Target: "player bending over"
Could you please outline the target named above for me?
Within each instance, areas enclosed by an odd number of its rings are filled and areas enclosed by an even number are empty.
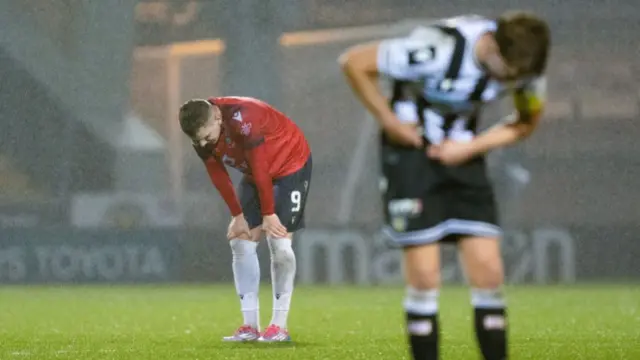
[[[296,260],[292,247],[292,236],[294,232],[304,227],[304,210],[310,183],[312,168],[310,148],[301,130],[286,116],[267,104],[256,99],[244,97],[217,97],[206,100],[200,99],[190,100],[181,106],[179,114],[180,125],[184,133],[191,138],[194,149],[204,162],[210,178],[229,208],[232,217],[227,233],[233,256],[232,266],[236,290],[240,300],[244,323],[232,336],[224,337],[224,341],[289,341],[290,337],[287,329],[287,320],[295,278]],[[273,315],[270,325],[260,335],[258,292],[259,288],[260,272],[256,249],[263,230],[266,234],[271,256],[271,272],[273,287]],[[231,166],[244,174],[237,196],[225,165]]]
[[[439,241],[455,241],[471,290],[471,302],[475,310],[475,328],[481,352],[486,360],[507,359],[506,308],[501,288],[504,276],[499,243],[501,234],[492,187],[485,170],[485,154],[491,150],[512,144],[529,136],[537,126],[542,110],[545,91],[544,73],[550,45],[550,33],[547,23],[534,15],[518,12],[502,15],[497,19],[469,16],[446,19],[416,29],[408,36],[359,45],[348,50],[340,59],[346,78],[357,96],[382,126],[381,147],[386,223],[385,232],[404,249],[404,262],[407,287],[404,307],[406,311],[408,336],[413,359],[437,359],[439,350],[438,301],[440,282],[440,262]],[[477,120],[483,105],[508,94],[513,96],[516,112],[514,118],[477,134]],[[377,82],[378,75],[385,75],[395,82],[391,102],[382,95]]]

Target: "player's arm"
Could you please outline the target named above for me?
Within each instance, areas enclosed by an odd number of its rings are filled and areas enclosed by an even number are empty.
[[[507,146],[522,140],[531,135],[538,125],[544,109],[544,103],[546,99],[546,83],[545,78],[541,77],[522,88],[515,90],[513,96],[515,111],[510,121],[503,122],[489,129],[476,137],[473,141],[473,145],[477,153],[484,153],[496,148]]]
[[[433,29],[424,29],[416,32],[406,38],[397,38],[357,45],[349,49],[340,57],[339,61],[348,83],[358,98],[376,119],[384,130],[392,135],[396,131],[402,128],[402,123],[398,120],[390,106],[387,99],[379,88],[378,81],[379,76],[386,75],[396,79],[409,80],[418,80],[426,74],[435,70],[436,60],[436,49],[437,39]]]
[[[222,163],[212,156],[202,156],[200,151],[196,147],[196,150],[203,160],[208,174],[211,181],[218,191],[225,202],[230,211],[232,216],[235,217],[242,214],[242,208],[237,196],[231,179],[223,163]]]
[[[377,120],[382,128],[386,129],[399,123],[386,98],[379,89],[378,82],[378,77],[380,73],[378,66],[378,53],[384,50],[380,49],[381,42],[374,42],[356,46],[349,49],[339,59],[339,61],[348,83],[358,98]]]

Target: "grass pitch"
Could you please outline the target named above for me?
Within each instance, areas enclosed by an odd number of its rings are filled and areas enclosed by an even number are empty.
[[[294,342],[290,344],[233,344],[221,342],[221,337],[230,334],[239,324],[239,305],[231,286],[196,285],[192,286],[7,287],[0,288],[0,359],[129,359],[134,360],[257,359],[292,360],[407,359],[401,304],[404,290],[398,287],[299,287],[295,292],[289,326]],[[509,287],[506,292],[509,300],[511,359],[591,359],[640,360],[640,286],[593,286],[566,287]],[[445,287],[441,297],[442,359],[478,359],[467,290],[461,287]],[[261,292],[262,326],[270,319],[271,291],[266,286]]]

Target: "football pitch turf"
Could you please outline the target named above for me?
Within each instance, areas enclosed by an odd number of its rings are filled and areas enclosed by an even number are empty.
[[[133,359],[137,360],[218,359],[328,360],[371,359],[407,359],[401,304],[404,291],[399,287],[299,287],[294,295],[289,325],[294,342],[289,344],[223,343],[221,337],[230,334],[239,324],[239,306],[232,286],[220,285],[170,286],[109,286],[37,287],[7,286],[0,288],[0,359]],[[640,359],[640,285],[581,285],[538,287],[512,286],[505,289],[509,300],[511,359],[606,359],[625,360]],[[445,287],[441,295],[442,359],[479,359],[476,350],[468,291],[462,287]],[[263,327],[271,316],[271,288],[263,287],[261,291],[261,317]]]

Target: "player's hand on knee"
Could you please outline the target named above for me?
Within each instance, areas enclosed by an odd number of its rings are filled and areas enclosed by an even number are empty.
[[[286,227],[282,225],[276,213],[271,215],[267,215],[263,217],[263,222],[262,227],[263,231],[265,231],[267,236],[270,236],[276,238],[285,238],[288,234]]]
[[[229,240],[236,239],[247,239],[247,240],[251,239],[251,235],[249,226],[243,214],[241,214],[232,218],[232,219],[228,227],[227,237]]]

